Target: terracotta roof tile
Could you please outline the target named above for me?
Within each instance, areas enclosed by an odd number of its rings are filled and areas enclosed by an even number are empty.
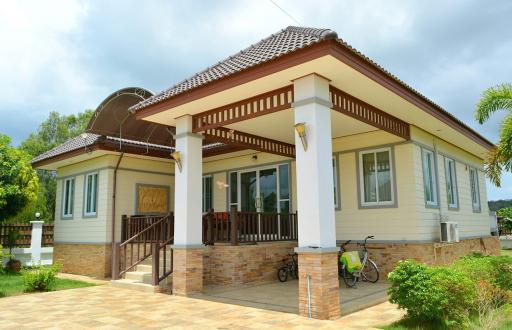
[[[310,28],[295,27],[291,26],[277,33],[272,35],[228,58],[202,71],[162,92],[143,101],[131,107],[130,110],[138,110],[163,101],[191,89],[211,82],[273,59],[283,55],[311,45],[323,40],[337,38],[336,32],[328,29]]]

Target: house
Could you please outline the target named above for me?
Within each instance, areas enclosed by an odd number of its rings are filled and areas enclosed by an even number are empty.
[[[85,133],[34,159],[34,167],[57,171],[58,178],[55,229],[55,258],[63,261],[65,271],[119,279],[147,259],[152,258],[152,283],[157,284],[172,272],[173,294],[188,295],[200,292],[204,285],[245,285],[275,280],[277,266],[283,257],[296,250],[299,260],[299,313],[308,315],[308,278],[314,318],[333,319],[340,314],[337,269],[338,245],[347,240],[359,241],[373,234],[370,253],[385,274],[400,260],[410,258],[430,263],[445,263],[473,251],[499,255],[499,241],[491,236],[482,160],[493,144],[453,116],[340,39],[335,32],[327,29],[289,27],[157,94],[142,88],[126,88],[113,93],[100,104]],[[458,228],[459,241],[446,242],[441,235],[441,223],[456,223],[449,228]]]

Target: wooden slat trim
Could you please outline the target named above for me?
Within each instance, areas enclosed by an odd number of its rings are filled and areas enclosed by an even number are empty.
[[[253,118],[290,108],[293,101],[293,85],[289,85],[278,89],[233,103],[220,107],[197,114],[193,116],[193,132],[201,132],[209,129],[216,128]]]
[[[211,140],[249,149],[260,151],[293,158],[295,157],[295,145],[267,138],[259,136],[222,127],[215,128],[210,128],[204,132],[204,136],[210,140]]]
[[[330,97],[333,104],[332,109],[341,113],[378,128],[408,140],[410,139],[410,128],[409,124],[373,106],[355,97],[332,86],[330,86]]]

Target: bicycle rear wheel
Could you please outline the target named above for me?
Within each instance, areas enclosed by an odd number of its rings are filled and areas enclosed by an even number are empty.
[[[287,267],[282,267],[278,269],[278,278],[280,282],[286,282],[288,277],[288,271]]]
[[[343,280],[347,287],[353,287],[356,285],[357,281],[357,277],[355,276],[351,273],[344,267],[343,266],[342,272],[342,276]]]
[[[372,283],[376,283],[379,279],[379,272],[377,267],[375,263],[370,259],[368,259],[362,270],[362,280],[367,281]]]

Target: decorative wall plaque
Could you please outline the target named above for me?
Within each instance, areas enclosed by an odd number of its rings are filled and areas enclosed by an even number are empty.
[[[136,214],[163,214],[168,213],[169,209],[169,186],[148,185],[142,184],[137,184],[136,199]]]

